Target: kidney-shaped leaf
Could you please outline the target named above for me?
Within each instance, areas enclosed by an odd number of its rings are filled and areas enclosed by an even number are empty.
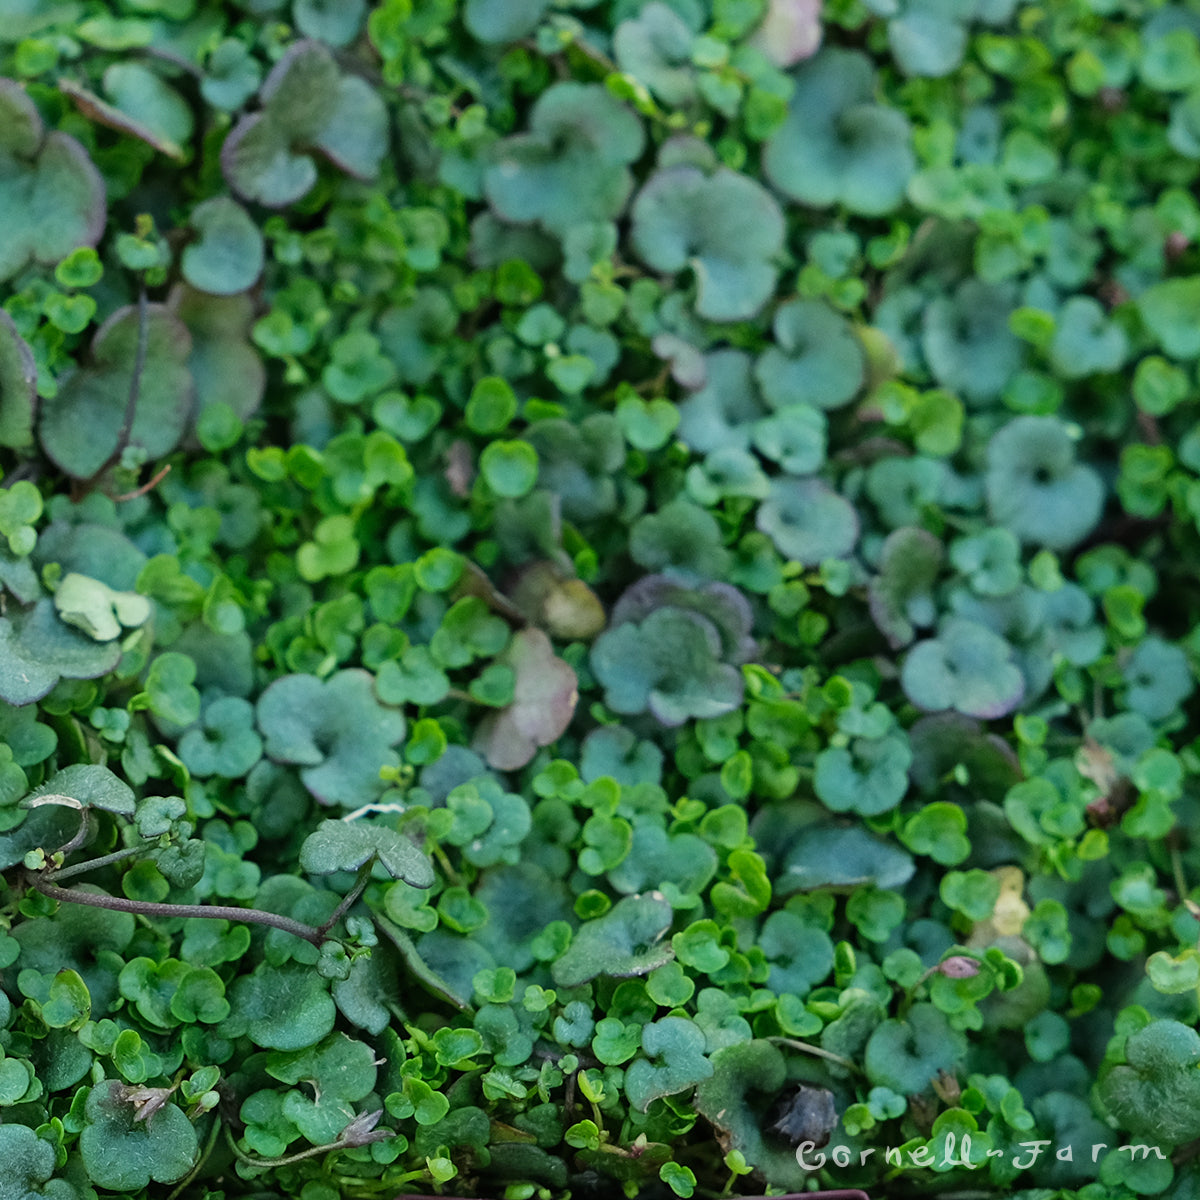
[[[1123,1129],[1151,1140],[1176,1144],[1190,1141],[1200,1133],[1200,1039],[1193,1028],[1178,1021],[1159,1019],[1130,1035],[1125,1045],[1125,1062],[1114,1067],[1102,1077],[1099,1090],[1102,1102]]]
[[[794,72],[795,85],[784,124],[765,144],[763,166],[770,181],[791,198],[816,208],[840,204],[853,212],[877,217],[898,207],[916,165],[909,123],[900,110],[874,104],[874,69],[865,54],[828,46]]]
[[[187,365],[195,384],[197,421],[211,406],[225,404],[243,422],[257,410],[265,391],[266,372],[262,359],[248,337],[254,316],[254,305],[249,295],[215,296],[182,284],[172,289],[167,304],[187,328],[193,339]]]
[[[885,1021],[874,1030],[866,1046],[864,1064],[871,1083],[904,1095],[923,1092],[940,1070],[951,1070],[966,1052],[966,1040],[963,1034],[952,1026],[940,1010],[927,1003],[917,1003],[911,1008],[905,1019],[893,1018]]]
[[[324,681],[310,674],[287,675],[273,682],[260,696],[257,706],[257,719],[268,756],[276,762],[296,764],[306,788],[322,803],[351,807],[371,803],[384,788],[379,776],[380,767],[400,765],[393,747],[405,737],[406,723],[402,714],[379,703],[373,692],[371,675],[362,669],[346,669]]]
[[[1188,276],[1169,279],[1155,284],[1142,293],[1137,302],[1138,310],[1143,322],[1165,352],[1173,358],[1186,360],[1200,356],[1200,276]]]
[[[943,560],[943,546],[932,534],[922,528],[906,526],[891,533],[883,543],[878,566],[879,574],[870,581],[868,592],[870,612],[876,624],[885,635],[893,649],[902,648],[914,639],[917,627],[931,627],[937,619],[937,606],[933,591]]]
[[[233,983],[230,993],[232,1013],[218,1029],[222,1036],[248,1035],[259,1047],[292,1052],[314,1045],[331,1032],[336,1021],[336,1006],[330,995],[328,984],[310,966],[290,960],[279,967],[263,961],[251,974],[239,976]]]
[[[56,131],[47,135],[37,108],[21,86],[13,80],[0,80],[0,210],[4,215],[4,233],[0,241],[0,280],[11,278],[31,260],[50,265],[58,262],[78,246],[95,246],[106,225],[106,193],[103,179],[78,140]]]
[[[592,646],[590,662],[597,679],[606,689],[605,701],[616,713],[633,714],[649,710],[665,725],[676,726],[690,718],[718,716],[735,709],[742,700],[744,680],[739,669],[721,660],[721,639],[715,625],[699,613],[672,607],[658,609],[639,623],[628,622],[605,631]]]
[[[825,303],[818,300],[793,300],[777,309],[773,324],[775,343],[760,355],[755,368],[755,376],[768,402],[777,409],[801,402],[823,409],[839,408],[852,400],[864,382],[866,362],[865,354],[849,323]]]
[[[305,195],[317,181],[317,169],[310,152],[316,150],[349,174],[367,180],[374,178],[388,146],[388,118],[385,106],[373,89],[357,76],[341,76],[328,47],[308,39],[294,44],[271,70],[259,93],[263,106],[259,112],[242,117],[226,139],[221,152],[221,164],[227,182],[242,197],[273,207],[284,207]]]
[[[101,1189],[128,1194],[142,1192],[152,1181],[163,1184],[176,1182],[189,1172],[197,1156],[198,1140],[194,1127],[180,1108],[168,1100],[149,1119],[137,1120],[138,1105],[120,1081],[111,1079],[91,1090],[84,1112],[85,1125],[79,1139],[79,1154],[90,1181]]]
[[[636,1059],[625,1071],[625,1091],[630,1102],[639,1112],[645,1112],[654,1099],[686,1090],[713,1075],[713,1066],[705,1055],[706,1036],[695,1023],[684,1017],[668,1016],[646,1026],[642,1031],[642,1049],[648,1057]]]
[[[264,249],[262,236],[257,225],[240,205],[226,196],[214,196],[200,203],[192,210],[190,221],[198,236],[198,240],[186,247],[182,255],[181,270],[187,282],[202,292],[215,295],[230,295],[246,290],[254,284],[263,269]]]
[[[1014,661],[1012,648],[1006,640],[981,624],[956,616],[944,622],[937,637],[920,642],[909,652],[901,671],[901,685],[911,702],[928,711],[955,710],[968,716],[995,718],[1012,711],[1020,703],[1025,691],[1024,677]]]
[[[778,478],[773,480],[768,497],[759,507],[756,517],[756,527],[771,538],[779,552],[786,558],[814,567],[827,559],[844,557],[852,551],[858,539],[859,521],[853,505],[822,482],[813,478]]]
[[[340,871],[355,871],[374,856],[393,877],[416,887],[427,888],[434,882],[434,872],[429,861],[406,836],[386,826],[364,820],[347,821],[326,820],[303,842],[300,853],[300,866],[311,874],[329,874]]]
[[[561,987],[575,987],[602,974],[622,978],[646,974],[672,959],[674,954],[671,943],[661,940],[673,921],[673,908],[663,897],[652,894],[624,897],[605,915],[585,923],[576,934],[570,946],[552,965],[551,972],[555,982]]]
[[[56,1168],[55,1147],[47,1140],[38,1136],[32,1127],[19,1124],[4,1124],[0,1129],[0,1159],[4,1164],[4,1175],[0,1180],[0,1200],[77,1200],[78,1193],[72,1185],[63,1179],[52,1179]]]
[[[794,1148],[768,1136],[764,1113],[783,1090],[788,1077],[787,1064],[781,1051],[765,1038],[740,1042],[717,1051],[712,1057],[713,1075],[698,1085],[695,1106],[718,1131],[722,1144],[741,1152],[749,1164],[755,1167],[777,1186],[799,1189],[805,1186],[806,1174],[798,1165]]]
[[[673,273],[690,266],[697,284],[696,312],[712,321],[734,321],[752,317],[773,294],[777,273],[774,260],[783,247],[784,219],[776,200],[754,180],[723,167],[710,175],[692,166],[676,166],[655,173],[641,190],[632,207],[632,240],[637,253],[654,270]]]
[[[583,222],[606,222],[621,213],[632,187],[632,177],[627,166],[641,155],[645,136],[640,119],[601,85],[567,81],[553,85],[537,99],[529,116],[529,131],[497,142],[484,177],[485,194],[494,212],[504,220],[519,224],[539,224],[558,235]]]
[[[120,641],[98,642],[70,627],[58,618],[51,599],[45,597],[26,612],[0,618],[0,699],[17,706],[28,704],[45,696],[61,678],[80,679],[96,678],[112,671],[121,659]]]
[[[1009,528],[1019,539],[1055,550],[1069,549],[1087,536],[1099,521],[1104,503],[1104,484],[1095,469],[1076,461],[1075,446],[1066,426],[1054,416],[1018,416],[993,435],[988,445],[985,487],[991,519]]]
[[[817,756],[813,785],[816,794],[829,809],[836,812],[852,811],[864,816],[877,815],[895,807],[904,796],[908,785],[907,771],[913,759],[907,741],[900,733],[877,739],[855,738],[846,746],[830,746]]]
[[[138,306],[127,306],[114,313],[98,330],[92,344],[92,365],[76,371],[44,405],[39,430],[44,452],[66,473],[78,479],[91,479],[121,450],[120,439],[132,389],[136,388],[136,405],[126,444],[142,449],[149,458],[159,458],[174,449],[185,432],[194,402],[194,385],[186,365],[192,342],[186,327],[162,304],[149,304],[145,313],[145,352],[140,364],[138,351],[141,320]]]

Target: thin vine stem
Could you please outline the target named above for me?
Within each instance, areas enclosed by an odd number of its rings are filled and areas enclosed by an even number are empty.
[[[375,859],[373,854],[359,869],[354,885],[346,894],[330,916],[317,930],[323,934],[328,933],[360,897],[370,882]]]
[[[834,1062],[856,1074],[863,1074],[862,1069],[852,1061],[837,1054],[812,1044],[781,1036],[770,1036],[767,1041]]]
[[[327,938],[326,930],[307,925],[291,918],[261,910],[219,905],[194,905],[138,901],[122,897],[92,893],[60,887],[43,877],[29,873],[29,882],[34,888],[53,899],[152,917],[225,919],[230,921],[265,925],[297,936],[319,948]]]
[[[49,869],[41,876],[48,881],[59,881],[116,863],[145,852],[145,846],[130,846],[100,857],[57,869]]]

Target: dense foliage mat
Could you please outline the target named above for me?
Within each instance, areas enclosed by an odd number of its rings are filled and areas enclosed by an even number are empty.
[[[405,1193],[553,1200],[865,1187],[873,1196],[1200,1197],[1200,744],[1196,740],[1200,540],[1200,8],[1135,0],[604,0],[0,0],[0,1200],[130,1197],[388,1200]]]

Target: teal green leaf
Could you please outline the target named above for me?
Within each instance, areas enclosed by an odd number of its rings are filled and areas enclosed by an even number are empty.
[[[335,872],[356,870],[373,857],[378,859],[392,877],[416,887],[429,887],[434,881],[434,872],[429,861],[408,838],[386,826],[362,819],[352,821],[326,820],[304,840],[300,853],[300,866],[311,874],[331,874]]]
[[[712,321],[736,321],[754,316],[774,292],[777,273],[775,258],[783,248],[784,220],[776,200],[760,185],[748,177],[724,168],[708,176],[692,166],[678,166],[656,172],[640,191],[632,207],[632,242],[637,253],[652,269],[669,273],[691,268],[697,285],[696,312]]]
[[[348,173],[364,179],[374,178],[388,145],[387,111],[375,91],[358,76],[341,76],[329,50],[319,42],[308,40],[294,43],[272,69],[259,92],[264,107],[259,112],[242,117],[225,140],[221,153],[221,166],[228,184],[242,197],[272,207],[283,207],[303,197],[317,182],[317,167],[309,151],[317,150]]]
[[[79,1194],[75,1187],[64,1179],[53,1179],[57,1164],[54,1144],[48,1140],[38,1136],[30,1126],[13,1123],[0,1126],[0,1156],[5,1166],[5,1175],[0,1184],[0,1200],[78,1200]]]
[[[705,1056],[705,1036],[695,1023],[683,1017],[668,1016],[646,1026],[642,1033],[642,1049],[647,1057],[636,1059],[625,1071],[625,1091],[632,1107],[644,1113],[652,1101],[660,1097],[685,1091],[713,1075],[713,1066]]]
[[[13,705],[24,705],[40,699],[52,689],[60,678],[77,679],[93,679],[112,671],[120,660],[121,650],[118,642],[99,643],[63,623],[56,614],[52,601],[45,597],[24,613],[16,613],[11,617],[0,617],[0,698]]]
[[[674,958],[670,941],[661,940],[673,921],[673,911],[667,900],[647,895],[625,897],[618,901],[609,912],[584,924],[576,934],[570,946],[552,965],[551,972],[556,983],[564,987],[574,987],[600,975],[622,978],[646,974]]]
[[[316,39],[330,46],[339,48],[350,44],[361,29],[366,12],[366,0],[294,0],[292,10],[296,26],[305,37]]]
[[[1076,461],[1076,447],[1065,425],[1055,417],[1019,416],[1000,429],[988,442],[985,488],[991,518],[1014,532],[1019,539],[1055,550],[1069,549],[1087,536],[1099,521],[1104,503],[1105,488],[1094,468]]]
[[[105,186],[102,177],[77,139],[57,131],[47,134],[38,110],[21,85],[12,80],[0,80],[0,204],[9,217],[0,251],[0,280],[11,278],[31,260],[51,266],[81,245],[96,246],[106,226]]]
[[[865,380],[866,356],[848,321],[822,301],[793,299],[776,310],[772,327],[776,342],[760,355],[755,366],[755,375],[763,395],[773,408],[782,409],[794,404],[807,404],[819,409],[835,409],[850,403]]]
[[[516,41],[531,33],[541,19],[549,4],[549,0],[466,0],[464,11],[464,23],[473,37],[486,44],[499,44]]]
[[[498,216],[517,225],[537,223],[550,232],[564,235],[569,226],[584,222],[603,222],[620,215],[634,183],[627,165],[640,157],[645,137],[640,120],[603,86],[569,81],[555,84],[539,95],[529,115],[529,131],[504,139],[492,149],[492,162],[485,172],[484,185],[488,201]]]
[[[906,1017],[886,1020],[872,1033],[865,1050],[864,1065],[871,1083],[905,1095],[923,1092],[941,1070],[951,1070],[966,1052],[966,1040],[963,1034],[952,1027],[946,1017],[930,1003],[919,1003],[912,1006]]]
[[[1124,1048],[1125,1063],[1114,1066],[1101,1075],[1098,1093],[1107,1110],[1123,1129],[1135,1135],[1172,1145],[1188,1142],[1200,1134],[1200,1069],[1200,1037],[1193,1028],[1178,1021],[1159,1019],[1129,1035]]]
[[[307,965],[292,960],[278,967],[262,962],[252,974],[239,976],[230,988],[231,1016],[218,1028],[221,1035],[229,1037],[247,1035],[258,1045],[268,1049],[287,1051],[300,1050],[314,1045],[332,1031],[336,1016],[336,1007],[329,993],[328,984]]]
[[[200,203],[192,210],[190,222],[199,239],[185,248],[181,260],[182,273],[189,284],[205,293],[224,296],[247,290],[255,283],[262,271],[264,262],[264,244],[259,228],[242,207],[228,197],[214,196]]]
[[[765,143],[763,165],[768,179],[789,197],[813,208],[840,205],[855,213],[876,217],[894,210],[903,199],[906,186],[916,167],[909,122],[900,110],[875,104],[874,70],[869,59],[859,52],[828,46],[794,72],[795,85],[783,126]]]
[[[827,559],[847,557],[853,550],[859,535],[859,520],[853,505],[816,478],[776,478],[772,482],[769,494],[759,507],[755,520],[756,527],[769,537],[784,558],[815,567]]]
[[[299,765],[302,782],[320,802],[354,807],[373,801],[384,788],[378,773],[383,766],[398,767],[399,758],[394,748],[405,736],[406,722],[400,713],[377,702],[371,674],[361,669],[349,669],[338,672],[325,680],[303,674],[284,676],[267,687],[257,702],[257,721],[269,757],[277,762]]]
[[[864,816],[874,816],[894,808],[904,796],[908,787],[908,769],[912,761],[912,753],[903,735],[894,734],[874,740],[855,737],[848,746],[828,747],[817,756],[813,784],[815,793],[829,809],[835,812],[854,812]]]
[[[91,350],[92,365],[76,371],[43,407],[38,436],[46,453],[61,469],[79,480],[94,477],[122,448],[118,441],[137,373],[137,401],[127,443],[152,459],[168,454],[183,436],[193,409],[196,389],[186,365],[192,343],[187,328],[163,304],[146,305],[144,358],[140,375],[138,348],[141,319],[138,305],[119,309],[96,331]]]
[[[937,637],[920,642],[910,650],[901,669],[901,684],[910,700],[928,712],[950,708],[969,716],[994,718],[1011,711],[1021,702],[1025,689],[1025,679],[1013,660],[1012,647],[1001,637],[984,626],[964,618],[954,617],[944,622]]]
[[[1187,276],[1169,279],[1155,284],[1145,290],[1137,299],[1137,308],[1144,324],[1163,350],[1172,358],[1186,360],[1200,356],[1200,276]]]
[[[185,1176],[194,1164],[198,1151],[197,1133],[179,1106],[165,1101],[149,1120],[138,1120],[135,1092],[116,1080],[108,1080],[92,1089],[84,1111],[84,1125],[79,1142],[80,1158],[91,1182],[98,1187],[115,1192],[136,1193],[149,1186],[151,1181],[162,1184],[174,1183]]]

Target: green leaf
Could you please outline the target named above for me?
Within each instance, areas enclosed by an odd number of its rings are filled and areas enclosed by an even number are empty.
[[[307,37],[316,39],[334,47],[342,47],[351,43],[360,31],[367,9],[366,0],[295,0],[293,7],[293,18],[299,30]]]
[[[926,854],[942,865],[954,865],[962,861],[970,854],[971,844],[966,835],[967,819],[961,807],[948,801],[939,801],[927,805],[907,820],[900,835],[905,845],[915,853]]]
[[[317,167],[309,152],[315,149],[351,175],[368,180],[374,178],[388,146],[386,107],[372,88],[357,76],[341,76],[328,48],[313,40],[295,42],[270,71],[259,92],[264,107],[257,113],[242,116],[225,140],[221,153],[221,166],[228,183],[242,198],[273,207],[283,207],[303,197],[317,182]]]
[[[875,217],[896,209],[915,166],[909,122],[900,110],[875,104],[874,70],[865,54],[829,46],[794,72],[795,84],[784,124],[764,145],[763,169],[773,184],[791,198],[813,208],[841,204],[852,212]]]
[[[901,670],[901,684],[910,700],[928,712],[951,708],[970,716],[994,718],[1011,711],[1018,705],[1025,691],[1025,679],[1013,660],[1012,647],[1000,636],[976,622],[955,616],[944,622],[937,637],[920,642],[909,651]]]
[[[78,1030],[89,1018],[92,1006],[90,994],[82,977],[74,970],[65,968],[56,974],[50,986],[48,999],[40,1005],[40,1018],[51,1029],[63,1029]]]
[[[808,827],[786,855],[777,888],[783,896],[800,889],[809,890],[826,886],[842,886],[872,883],[878,888],[900,888],[912,878],[916,868],[912,858],[902,849],[874,835],[864,828],[825,825]]]
[[[643,895],[626,897],[618,901],[608,913],[583,925],[564,954],[552,964],[551,973],[556,983],[564,987],[573,987],[603,974],[619,978],[646,974],[673,958],[671,943],[660,941],[673,920],[673,910],[665,900]]]
[[[0,618],[0,698],[13,705],[24,705],[40,699],[48,693],[62,677],[70,679],[93,679],[111,672],[120,660],[121,650],[118,642],[98,643],[64,624],[56,614],[51,599],[40,599],[28,612]]]
[[[158,718],[179,726],[187,726],[199,719],[201,708],[200,692],[192,685],[196,677],[196,665],[193,659],[176,651],[167,651],[155,657],[146,676],[145,691],[151,712]]]
[[[690,1020],[675,1016],[668,1016],[646,1026],[642,1033],[642,1049],[647,1057],[636,1059],[625,1071],[625,1092],[632,1106],[644,1113],[652,1101],[660,1097],[684,1091],[713,1075],[713,1065],[704,1055],[705,1041],[702,1031]]]
[[[0,1127],[0,1154],[5,1165],[5,1175],[0,1184],[0,1200],[31,1200],[43,1197],[47,1200],[77,1200],[79,1194],[73,1186],[65,1180],[53,1179],[57,1165],[55,1147],[51,1141],[38,1136],[34,1129],[22,1124],[6,1123]]]
[[[1131,1034],[1124,1045],[1124,1062],[1102,1073],[1098,1093],[1105,1107],[1121,1128],[1132,1134],[1170,1145],[1182,1144],[1200,1135],[1200,1113],[1196,1104],[1200,1095],[1200,1037],[1194,1029],[1177,1021],[1159,1019]]]
[[[782,1052],[766,1039],[752,1039],[718,1050],[712,1057],[713,1075],[700,1082],[695,1095],[695,1105],[732,1149],[740,1153],[748,1164],[761,1171],[779,1186],[797,1189],[804,1188],[806,1175],[798,1165],[794,1148],[782,1146],[769,1134],[762,1113],[782,1093],[788,1079],[788,1069]]]
[[[1065,426],[1055,418],[1028,416],[1016,418],[993,436],[988,446],[985,486],[992,519],[1012,530],[1022,540],[1054,549],[1068,549],[1084,538],[1099,521],[1104,499],[1103,483],[1093,469],[1075,461],[1075,446]]]
[[[789,993],[805,997],[813,986],[825,978],[833,967],[834,949],[828,934],[805,923],[792,912],[778,910],[768,917],[759,935],[758,943],[770,965],[769,986],[779,994]]]
[[[499,44],[517,41],[532,32],[542,17],[548,5],[548,0],[465,0],[464,21],[468,30],[476,39],[487,44]]]
[[[774,261],[783,246],[784,224],[780,207],[764,188],[748,177],[723,168],[709,176],[692,166],[678,166],[656,172],[640,191],[632,207],[632,242],[639,256],[654,270],[673,273],[691,267],[697,286],[696,312],[712,321],[732,321],[750,318],[766,303],[774,289],[777,271]]]
[[[1150,333],[1169,356],[1176,359],[1189,360],[1200,356],[1200,275],[1168,279],[1154,284],[1141,293],[1137,301],[1138,312]]]
[[[77,479],[90,479],[124,448],[119,440],[136,377],[136,403],[126,445],[141,450],[149,458],[160,458],[174,449],[185,432],[195,400],[195,387],[186,365],[192,344],[187,328],[163,304],[146,305],[144,358],[139,361],[139,306],[127,306],[114,312],[97,331],[90,347],[93,365],[75,372],[43,406],[38,433],[44,450],[57,466]]]
[[[56,130],[47,134],[37,108],[17,81],[0,79],[0,169],[0,186],[4,193],[9,217],[0,254],[0,280],[11,278],[32,260],[51,267],[79,246],[97,245],[106,225],[105,187],[102,177],[77,139]]]
[[[946,1017],[930,1003],[914,1004],[904,1019],[893,1018],[885,1021],[872,1033],[865,1050],[864,1065],[873,1085],[886,1087],[903,1095],[924,1092],[940,1070],[951,1070],[966,1052],[966,1041],[962,1033],[952,1027]]]
[[[138,1193],[153,1181],[162,1184],[174,1183],[189,1173],[198,1153],[198,1139],[192,1124],[179,1107],[167,1100],[153,1115],[153,1119],[139,1121],[136,1116],[137,1106],[126,1086],[115,1080],[108,1080],[92,1089],[84,1111],[84,1125],[79,1141],[80,1158],[90,1180],[95,1186],[117,1192]]]
[[[262,271],[264,260],[264,245],[258,227],[242,207],[227,197],[216,196],[203,201],[192,210],[190,220],[200,239],[185,248],[181,260],[181,268],[186,281],[201,292],[224,296],[244,291],[255,283]]]
[[[491,489],[500,497],[515,498],[526,495],[536,484],[538,476],[538,458],[536,450],[524,440],[498,440],[489,443],[480,456],[479,465],[483,477]]]
[[[518,224],[537,223],[551,233],[564,234],[569,227],[584,222],[604,222],[620,214],[632,189],[632,177],[627,165],[641,156],[645,138],[640,120],[602,85],[564,81],[547,88],[534,103],[529,116],[529,130],[496,143],[483,179],[489,205],[503,220]],[[478,0],[468,5],[468,12],[501,7],[495,0]],[[536,0],[538,15],[544,6]]]
[[[67,796],[85,807],[91,807],[131,817],[135,811],[134,791],[126,783],[105,766],[78,764],[55,773],[31,793],[27,805],[31,808],[40,797]]]
[[[865,816],[874,816],[895,807],[906,793],[908,786],[908,769],[913,759],[906,738],[892,735],[875,740],[856,738],[846,747],[829,747],[817,756],[813,785],[815,793],[830,810],[837,812],[853,811]]]
[[[865,354],[848,321],[823,302],[814,300],[793,300],[779,307],[772,323],[776,342],[760,355],[755,366],[755,376],[767,401],[777,410],[798,402],[820,409],[837,409],[852,401],[864,382],[866,363]]]
[[[336,1008],[325,981],[307,965],[293,961],[276,967],[266,962],[259,964],[251,974],[236,977],[229,992],[232,1013],[217,1030],[225,1037],[248,1035],[257,1045],[268,1049],[284,1051],[300,1050],[314,1045],[332,1031],[336,1016]]]
[[[435,878],[431,863],[407,837],[383,825],[360,819],[352,821],[326,820],[304,840],[300,853],[300,866],[311,874],[331,874],[338,871],[355,871],[371,858],[377,859],[394,879],[402,880],[415,887],[430,887]]]
[[[757,529],[769,536],[782,556],[815,567],[828,559],[847,557],[853,550],[859,538],[859,519],[852,505],[819,480],[810,478],[798,479],[776,477],[771,484],[768,496],[759,507],[755,521]]]
[[[383,790],[380,768],[399,766],[399,758],[393,747],[403,740],[407,724],[400,713],[379,704],[375,697],[370,673],[360,669],[341,670],[323,681],[314,676],[302,674],[284,676],[265,688],[257,703],[257,719],[268,756],[276,762],[299,765],[301,779],[312,794],[323,803],[353,807],[372,802]]]
[[[326,1144],[337,1139],[353,1118],[354,1106],[368,1096],[375,1086],[377,1070],[374,1051],[366,1044],[337,1031],[317,1044],[295,1052],[276,1051],[267,1056],[266,1070],[269,1075],[294,1088],[284,1096],[281,1108],[282,1115],[294,1125],[307,1140],[316,1145]],[[314,1095],[294,1086],[302,1082],[311,1086]]]

